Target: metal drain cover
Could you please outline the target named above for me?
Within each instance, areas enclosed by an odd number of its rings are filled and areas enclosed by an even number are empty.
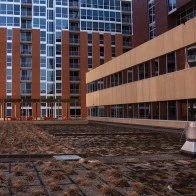
[[[52,156],[57,160],[77,160],[81,159],[81,157],[77,155],[58,155],[56,156]]]

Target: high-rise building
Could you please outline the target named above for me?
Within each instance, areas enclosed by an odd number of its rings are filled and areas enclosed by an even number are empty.
[[[86,117],[87,113],[86,104],[86,95],[87,89],[85,79],[86,72],[94,68],[131,49],[132,45],[132,0],[38,0],[0,0],[0,101],[0,113],[1,117],[14,117],[18,118],[23,117],[50,117],[54,118],[59,117]],[[100,81],[99,85],[100,87],[104,84]]]
[[[86,80],[88,85],[87,102],[89,120],[107,121],[125,123],[149,125],[154,126],[185,127],[188,121],[196,121],[196,24],[196,0],[132,0],[133,8],[133,49],[91,71],[86,74]],[[103,81],[103,86],[101,90],[97,88],[99,81]]]

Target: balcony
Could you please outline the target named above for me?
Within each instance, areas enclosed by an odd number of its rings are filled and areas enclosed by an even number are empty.
[[[32,77],[30,76],[21,76],[21,81],[31,81],[32,79]]]
[[[27,64],[23,63],[23,65],[22,63],[20,67],[23,68],[32,68],[32,67],[31,63]]]
[[[80,31],[80,27],[78,26],[69,26],[69,30],[74,31]]]
[[[21,36],[20,41],[23,42],[31,42],[32,40],[31,36]]]
[[[80,94],[80,89],[70,89],[70,94],[75,94],[73,95]]]
[[[80,52],[78,51],[70,51],[70,56],[77,56],[77,58],[80,54]]]
[[[25,89],[23,90],[22,88],[20,93],[23,94],[31,94],[32,92],[32,90],[30,89]]]
[[[73,101],[70,103],[70,106],[73,106],[71,107],[76,106],[80,106],[80,101]]]
[[[123,41],[123,46],[126,47],[131,47],[131,42],[125,41]]]
[[[70,81],[73,81],[71,82],[76,81],[80,81],[80,77],[78,76],[70,76]]]
[[[69,3],[69,7],[78,8],[79,8],[79,2],[77,1],[70,1]]]
[[[31,50],[23,49],[21,51],[22,56],[23,55],[31,55],[32,53],[32,51]]]
[[[32,11],[30,10],[22,10],[21,13],[21,17],[29,17],[27,18],[32,17]]]
[[[69,14],[69,19],[72,20],[79,20],[80,18],[79,13],[77,14]]]
[[[126,23],[131,24],[131,19],[129,18],[122,18],[122,23]]]
[[[32,21],[30,20],[22,20],[21,24],[21,28],[24,29],[32,29]]]
[[[32,4],[32,0],[21,0],[21,3],[24,4]]]
[[[75,69],[80,69],[80,65],[76,63],[71,63],[70,66],[70,68]]]
[[[131,12],[131,7],[123,6],[122,4],[122,11],[127,12]]]
[[[69,41],[71,44],[79,44],[80,43],[80,39],[76,38],[70,38]]]
[[[131,30],[124,30],[123,28],[122,33],[122,34],[129,35],[133,34],[132,33]]]

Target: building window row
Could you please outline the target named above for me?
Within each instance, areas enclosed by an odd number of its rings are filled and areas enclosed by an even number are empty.
[[[102,0],[87,0],[85,1],[81,1],[81,7],[87,7],[96,8],[105,9],[109,9],[120,10],[120,0],[112,0],[108,1]]]
[[[196,17],[196,3],[195,1],[193,2],[184,9],[182,10],[184,11],[180,11],[177,16],[177,25],[178,25],[182,24],[191,19],[195,17]]]
[[[94,20],[108,21],[112,21],[121,22],[121,14],[120,12],[104,11],[94,10],[86,9],[88,10],[84,9],[81,9],[81,19]]]
[[[196,99],[190,99],[188,100],[181,100],[175,101],[177,100],[169,101],[157,102],[135,103],[131,103],[115,105],[97,106],[89,107],[88,110],[88,116],[91,117],[104,117],[123,118],[144,119],[166,120],[172,120],[191,121],[195,121],[196,119]]]
[[[97,88],[97,83],[101,80],[104,82],[103,89],[121,85],[127,83],[133,82],[161,75],[168,73],[174,72],[185,68],[185,60],[183,63],[182,61],[185,57],[185,50],[183,49],[178,51],[174,52],[168,54],[151,60],[129,68],[113,74],[109,76],[102,78],[99,80],[92,82],[88,84],[88,92],[93,92],[99,90],[101,90]],[[189,65],[193,67],[193,64]]]
[[[100,31],[115,32],[121,32],[121,24],[113,23],[96,22],[87,21],[81,21],[81,30],[86,30],[84,31],[88,30],[95,31]],[[130,31],[129,28],[128,30]]]

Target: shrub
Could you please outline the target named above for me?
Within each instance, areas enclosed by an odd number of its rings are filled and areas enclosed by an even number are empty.
[[[52,173],[50,169],[49,168],[45,168],[43,171],[43,174],[46,176],[51,176]]]
[[[0,169],[4,170],[8,169],[7,168],[6,164],[0,163]]]
[[[112,177],[117,178],[117,179],[121,177],[122,177],[122,175],[119,170],[115,169],[111,168],[113,169],[110,169],[106,170],[105,174],[107,175],[105,176]]]
[[[62,172],[58,171],[54,173],[53,174],[54,179],[59,180],[64,180],[65,178],[64,174]]]
[[[32,194],[32,196],[44,196],[45,194],[44,190],[37,188],[39,189],[35,189]]]
[[[133,191],[132,192],[128,192],[127,195],[128,196],[139,196],[137,192]]]
[[[20,192],[24,191],[24,182],[22,180],[18,180],[13,183],[13,187],[16,192]]]
[[[48,185],[51,190],[54,191],[58,191],[62,190],[60,186],[55,182],[50,182]]]
[[[64,193],[64,196],[78,196],[79,194],[80,189],[76,186],[74,185],[73,185],[69,187],[67,191],[67,192]]]
[[[133,189],[137,191],[143,191],[144,189],[144,185],[142,183],[138,182],[133,182],[132,185]]]
[[[95,172],[91,171],[87,171],[86,173],[86,177],[90,178],[91,179],[95,179],[96,177],[96,176]]]
[[[35,176],[34,176],[33,172],[27,172],[26,175],[26,180],[31,181],[33,181]]]
[[[106,184],[101,185],[101,188],[100,189],[102,194],[107,195],[112,195],[114,192],[114,188]]]
[[[23,169],[20,167],[19,166],[15,166],[14,169],[15,176],[22,176],[23,174]]]

